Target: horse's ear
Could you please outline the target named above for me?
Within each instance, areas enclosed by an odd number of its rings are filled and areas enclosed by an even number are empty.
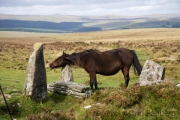
[[[67,55],[63,50],[63,56],[65,57]]]

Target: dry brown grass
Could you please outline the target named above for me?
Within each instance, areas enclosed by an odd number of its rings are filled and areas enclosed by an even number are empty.
[[[37,33],[17,32],[9,32],[1,31],[0,34],[0,42],[4,41],[5,40],[8,42],[18,42],[16,43],[23,42],[27,43],[42,42],[55,42],[55,41],[72,42],[110,42],[125,41],[135,41],[135,40],[139,41],[144,40],[148,41],[155,40],[171,41],[176,40],[180,40],[180,29],[175,29],[167,28],[161,29],[163,28],[155,28],[151,29],[137,29],[121,30],[101,31],[97,32],[93,32],[75,33],[63,34],[41,33]]]
[[[1,61],[9,61],[5,67],[8,68],[25,69],[25,62],[27,62],[30,53],[32,48],[32,45],[37,42],[41,42],[44,43],[44,47],[45,61],[47,64],[62,54],[62,51],[69,53],[81,51],[88,49],[98,49],[102,51],[115,48],[124,47],[131,49],[134,49],[145,55],[140,58],[142,65],[148,58],[163,65],[167,68],[167,76],[173,79],[177,79],[180,78],[179,72],[180,50],[180,29],[157,29],[140,29],[120,30],[108,31],[92,32],[82,33],[60,34],[51,34],[33,33],[11,32],[6,32],[0,31],[0,55]],[[11,67],[9,63],[17,63],[16,66]],[[172,75],[172,73],[175,74],[177,75]]]

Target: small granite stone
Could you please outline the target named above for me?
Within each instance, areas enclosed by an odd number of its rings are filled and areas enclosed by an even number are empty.
[[[153,61],[149,60],[147,60],[144,65],[140,76],[140,86],[148,85],[152,85],[154,83],[158,84],[159,83],[164,79],[165,69],[164,67],[158,64]]]

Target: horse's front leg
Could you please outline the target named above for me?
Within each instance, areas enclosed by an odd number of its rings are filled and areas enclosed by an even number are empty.
[[[92,72],[89,73],[90,77],[90,82],[89,83],[92,90],[93,90],[93,84],[95,87],[95,89],[98,89],[96,75],[96,73]]]

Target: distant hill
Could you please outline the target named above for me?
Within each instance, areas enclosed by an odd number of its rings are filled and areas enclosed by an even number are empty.
[[[39,21],[33,21],[17,20],[0,20],[0,26],[1,30],[5,30],[14,31],[14,30],[21,31],[36,32],[40,31],[38,32],[82,32],[93,31],[97,31],[101,30],[101,28],[95,27],[86,27],[82,26],[83,22],[65,22],[57,23],[53,22]]]
[[[3,31],[17,31],[38,32],[54,32],[58,33],[81,32],[98,31],[103,30],[124,29],[145,28],[180,28],[180,14],[166,14],[164,15],[154,15],[140,16],[134,17],[118,16],[114,15],[104,16],[77,16],[47,15],[48,16],[42,15],[0,15],[0,30]]]

